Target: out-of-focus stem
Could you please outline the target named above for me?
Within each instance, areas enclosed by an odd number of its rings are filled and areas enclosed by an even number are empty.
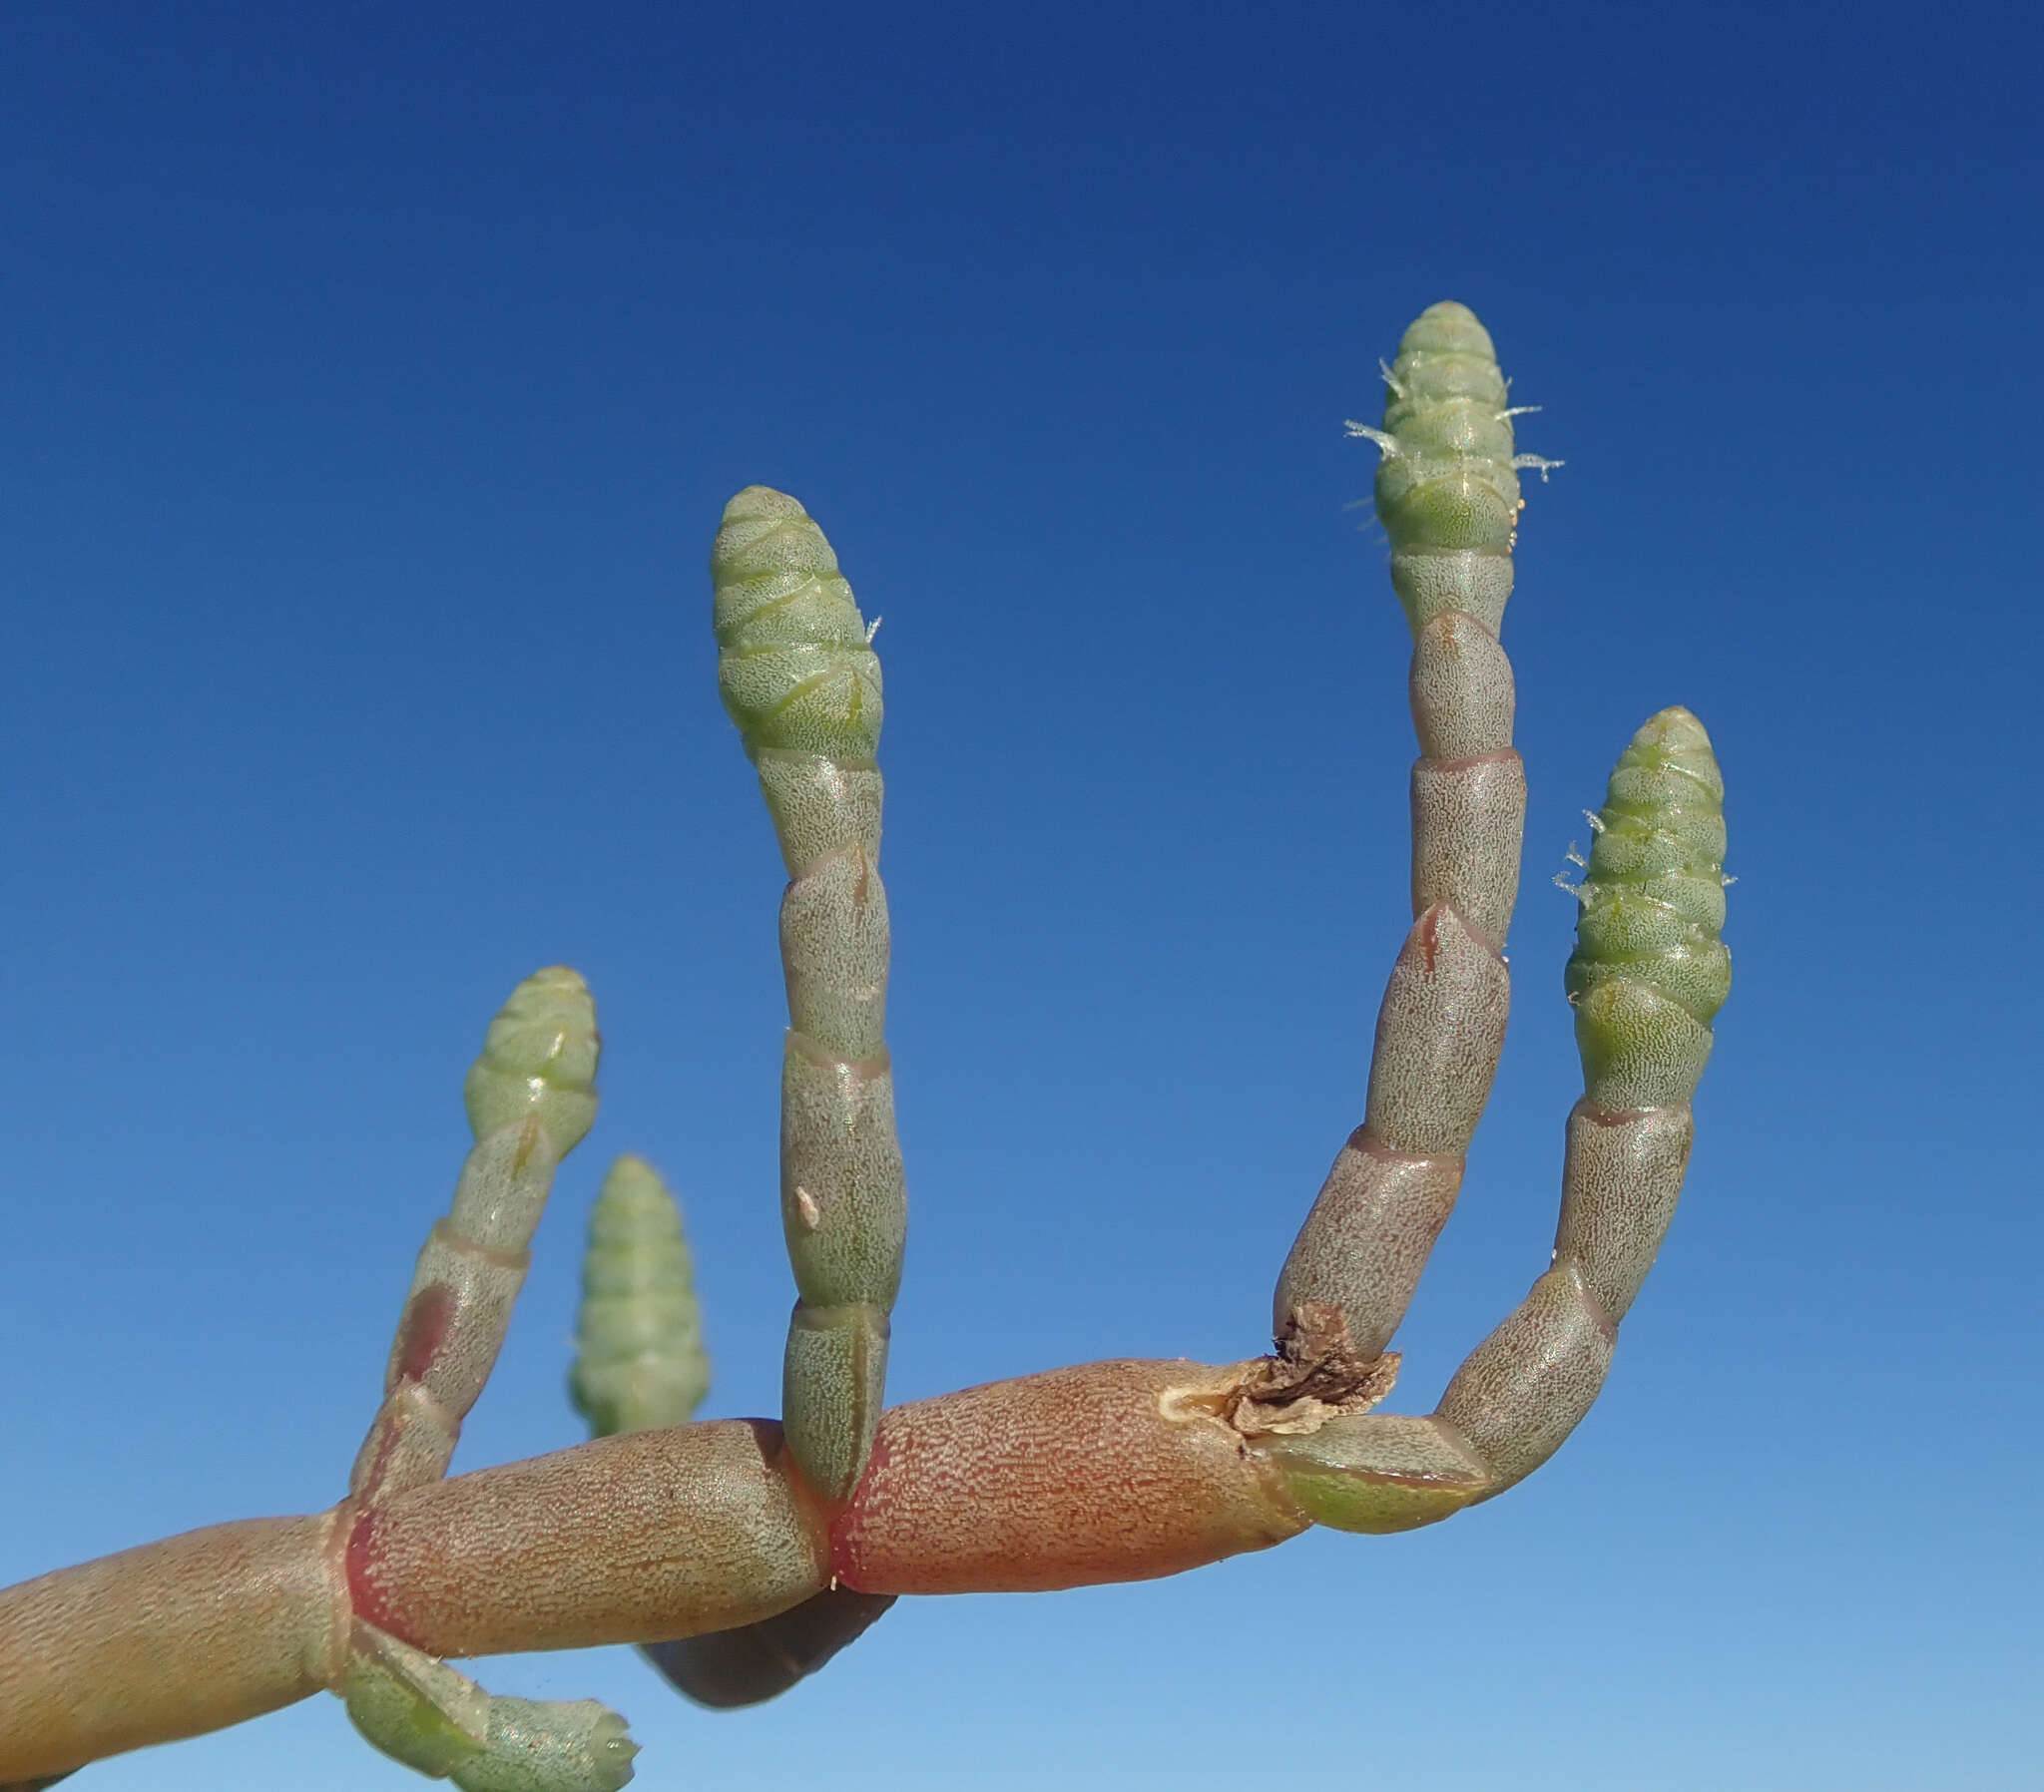
[[[620,1156],[607,1172],[591,1214],[577,1332],[577,1352],[570,1378],[570,1396],[596,1436],[688,1423],[709,1391],[711,1374],[691,1257],[677,1201],[654,1168],[641,1157]]]

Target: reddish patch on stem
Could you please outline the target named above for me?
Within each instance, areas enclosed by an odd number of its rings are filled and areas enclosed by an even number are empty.
[[[398,1327],[395,1357],[399,1378],[422,1383],[428,1371],[439,1358],[454,1321],[457,1303],[454,1291],[441,1284],[427,1284],[408,1301]]]
[[[1240,1370],[1187,1363],[1122,1361],[1085,1365],[894,1408],[883,1417],[867,1473],[828,1531],[828,1565],[839,1582],[865,1592],[1037,1591],[1166,1575],[1248,1550],[1268,1547],[1304,1528],[1306,1520],[1268,1479],[1238,1432],[1208,1409],[1242,1387]]]
[[[866,1466],[844,1507],[831,1522],[828,1531],[828,1566],[831,1579],[855,1590],[861,1590],[862,1555],[853,1515],[859,1510],[861,1499],[878,1474],[882,1473],[891,1454],[884,1428],[875,1438]],[[799,1473],[789,1458],[788,1472],[799,1481]]]
[[[353,1616],[403,1640],[407,1640],[394,1623],[376,1573],[382,1565],[382,1554],[375,1535],[376,1514],[372,1511],[363,1514],[357,1519],[348,1537],[344,1553],[345,1577]]]
[[[1428,908],[1421,917],[1416,935],[1424,960],[1426,972],[1431,976],[1435,970],[1438,951],[1439,907],[1436,905]]]

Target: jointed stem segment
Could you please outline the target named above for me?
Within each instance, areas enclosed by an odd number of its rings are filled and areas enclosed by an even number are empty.
[[[1341,1312],[1358,1356],[1381,1353],[1396,1329],[1460,1185],[1464,1154],[1488,1097],[1509,1013],[1509,981],[1502,956],[1516,895],[1526,793],[1522,763],[1511,742],[1516,700],[1511,668],[1496,636],[1514,578],[1510,557],[1520,502],[1504,384],[1487,335],[1463,306],[1435,305],[1408,332],[1392,370],[1383,431],[1363,431],[1382,448],[1376,507],[1392,542],[1393,577],[1414,634],[1409,695],[1421,752],[1411,778],[1413,928],[1394,968],[1378,1020],[1364,1123],[1343,1148],[1278,1280],[1275,1320],[1280,1344],[1316,1306]]]

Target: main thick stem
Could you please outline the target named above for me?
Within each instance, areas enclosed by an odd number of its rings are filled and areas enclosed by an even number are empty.
[[[349,1622],[357,1617],[436,1657],[670,1639],[766,1619],[836,1582],[870,1593],[1033,1590],[1160,1576],[1280,1542],[1307,1527],[1305,1514],[1229,1420],[1256,1365],[1113,1361],[1060,1370],[891,1409],[881,1421],[870,1467],[848,1505],[823,1503],[791,1468],[777,1424],[731,1420],[620,1436],[402,1491],[366,1510],[218,1526],[0,1590],[0,1785],[230,1724],[291,1702],[338,1680]]]
[[[346,1632],[338,1613],[340,1513],[312,1517],[253,1520],[201,1530],[69,1568],[0,1591],[0,1786],[81,1766],[111,1754],[212,1731],[290,1704],[328,1685],[341,1668]]]

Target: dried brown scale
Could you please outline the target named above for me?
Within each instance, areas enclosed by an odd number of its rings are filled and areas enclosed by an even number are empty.
[[[1399,1353],[1358,1350],[1343,1310],[1338,1304],[1306,1301],[1293,1305],[1278,1330],[1277,1353],[1249,1363],[1240,1391],[1220,1415],[1244,1437],[1313,1429],[1330,1417],[1368,1412],[1393,1390],[1398,1373]]]

